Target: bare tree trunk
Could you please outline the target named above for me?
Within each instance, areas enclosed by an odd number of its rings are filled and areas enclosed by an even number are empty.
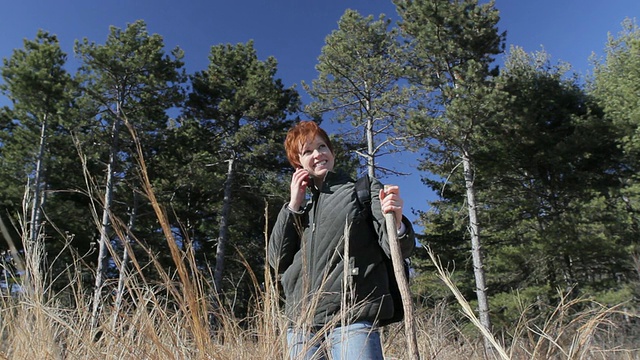
[[[128,277],[128,271],[127,266],[129,259],[129,252],[131,237],[130,235],[134,228],[137,215],[139,194],[134,189],[133,196],[133,205],[130,210],[126,236],[122,241],[123,253],[119,271],[119,276],[113,315],[112,320],[112,329],[115,329],[120,312],[124,291],[126,281]]]
[[[231,207],[232,189],[234,178],[235,152],[228,161],[228,167],[227,176],[224,183],[224,196],[219,225],[219,232],[218,241],[216,249],[216,260],[214,274],[214,288],[217,296],[220,295],[222,288],[222,276],[224,269],[224,265],[225,249],[228,242],[228,226]]]
[[[111,206],[113,199],[113,194],[115,171],[116,156],[117,148],[120,117],[117,115],[112,127],[112,137],[110,147],[109,159],[107,165],[107,172],[102,219],[100,226],[100,238],[98,242],[98,259],[97,264],[94,291],[91,328],[95,330],[98,324],[98,318],[102,303],[102,289],[104,285],[104,276],[106,267],[107,245],[109,238],[108,234],[110,229]],[[117,114],[120,114],[118,106]]]
[[[366,125],[367,147],[368,147],[367,156],[367,166],[368,174],[370,178],[375,178],[375,164],[374,145],[373,122],[371,119],[368,119]]]
[[[478,222],[476,198],[475,197],[476,193],[474,185],[474,175],[470,158],[465,154],[462,159],[464,171],[464,176],[468,206],[469,222],[469,230],[471,238],[473,264],[476,286],[476,291],[478,302],[479,319],[481,323],[487,330],[491,331],[491,323],[489,313],[489,308],[484,269],[481,243]],[[485,345],[487,349],[491,349],[491,344],[485,337]]]
[[[25,288],[31,295],[41,297],[43,286],[42,282],[43,278],[41,267],[44,257],[44,245],[40,236],[42,207],[45,201],[45,197],[43,173],[45,159],[44,157],[47,139],[46,136],[48,125],[48,114],[45,113],[41,122],[38,150],[36,157],[35,169],[31,207],[29,216],[30,220],[24,246],[26,265],[24,268]],[[26,215],[26,201],[25,203],[25,217]],[[17,257],[13,258],[17,261]]]
[[[370,178],[375,178],[375,162],[374,125],[374,120],[370,114],[371,104],[369,100],[365,100],[366,118],[366,126],[365,130],[367,142],[367,152],[366,157],[368,174]]]
[[[36,164],[32,205],[30,220],[30,241],[35,244],[40,231],[41,219],[41,208],[44,203],[43,174],[44,162],[44,156],[46,144],[46,133],[48,125],[48,114],[45,114],[42,121],[38,152],[36,160]]]

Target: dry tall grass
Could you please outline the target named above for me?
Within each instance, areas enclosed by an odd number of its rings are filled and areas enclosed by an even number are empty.
[[[16,291],[5,291],[0,300],[0,359],[284,359],[286,354],[285,323],[279,307],[277,286],[271,280],[270,269],[266,267],[264,279],[252,278],[255,284],[254,311],[247,319],[236,319],[231,309],[213,306],[209,296],[208,275],[195,270],[193,253],[176,248],[171,232],[166,231],[167,243],[178,269],[175,273],[167,273],[158,266],[161,282],[150,282],[134,269],[126,279],[127,297],[120,308],[113,306],[112,295],[104,296],[99,328],[92,329],[91,289],[83,288],[80,273],[80,261],[70,265],[65,278],[52,278],[52,274],[41,268],[42,243],[30,244],[25,232],[24,269],[14,278],[20,288]],[[469,321],[463,324],[452,317],[449,305],[443,303],[428,309],[417,309],[415,321],[421,358],[442,360],[471,359],[640,359],[637,340],[621,338],[617,330],[619,319],[637,321],[637,314],[625,311],[623,306],[608,307],[593,303],[585,307],[585,299],[566,299],[544,320],[532,315],[528,306],[523,305],[521,319],[499,339],[491,338],[495,345],[494,351],[485,352],[482,336],[493,336],[479,328],[475,335],[469,335],[468,324],[475,324],[472,310],[443,270],[440,276],[456,296]],[[393,324],[382,330],[385,353],[389,359],[404,359],[407,349],[401,324]],[[164,210],[156,201],[147,178],[147,197],[154,205],[160,224],[167,226]],[[55,282],[65,284],[63,292],[54,293],[50,285]],[[215,308],[216,326],[210,326],[208,315]],[[146,174],[142,158],[141,173]]]
[[[105,307],[101,317],[99,333],[90,328],[92,314],[90,293],[83,289],[77,273],[71,272],[67,280],[74,296],[73,306],[51,294],[40,296],[25,291],[3,297],[0,303],[0,358],[7,359],[283,359],[285,352],[284,323],[277,305],[277,295],[274,284],[268,284],[256,297],[254,314],[248,319],[236,319],[230,310],[219,309],[216,330],[194,331],[190,305],[172,297],[176,292],[169,288],[185,286],[174,279],[164,284],[147,284],[131,275],[128,287],[134,295],[118,315],[117,326],[112,326],[110,309]],[[618,308],[595,307],[577,314],[572,312],[581,300],[571,300],[560,305],[550,317],[541,322],[534,318],[526,318],[527,310],[523,310],[523,318],[511,330],[509,338],[501,342],[511,344],[504,348],[510,359],[640,359],[638,348],[623,347],[612,321],[625,312]],[[420,353],[423,359],[498,359],[498,355],[486,355],[480,337],[471,337],[462,329],[466,324],[455,322],[445,303],[430,309],[420,309],[415,319]],[[393,324],[382,330],[385,353],[388,358],[403,359],[406,353],[406,344],[401,324]],[[112,298],[103,299],[106,304],[111,304]],[[192,294],[199,294],[200,290],[192,289]]]

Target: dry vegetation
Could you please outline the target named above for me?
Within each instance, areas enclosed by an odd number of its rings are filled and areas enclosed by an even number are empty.
[[[2,298],[0,313],[1,358],[10,359],[282,359],[285,342],[283,331],[285,325],[279,311],[275,286],[266,279],[265,287],[256,286],[256,295],[252,317],[238,320],[229,310],[222,307],[215,312],[215,324],[209,323],[207,315],[213,306],[207,299],[204,276],[192,272],[188,285],[181,281],[179,274],[164,274],[164,283],[148,283],[133,273],[128,279],[127,290],[131,295],[119,311],[109,307],[113,302],[112,295],[103,299],[105,306],[100,316],[99,327],[92,329],[91,292],[82,287],[77,267],[71,266],[65,279],[50,280],[65,283],[64,297],[41,285],[47,283],[46,272],[38,270],[37,261],[42,250],[37,247],[27,247],[25,282],[20,284],[20,290]],[[635,321],[637,316],[624,311],[624,306],[606,307],[595,304],[584,305],[587,300],[568,300],[557,307],[550,317],[543,319],[529,317],[531,308],[523,305],[521,320],[513,326],[504,338],[495,340],[498,347],[489,354],[485,353],[481,333],[474,324],[473,313],[464,299],[459,298],[470,321],[462,323],[453,319],[446,304],[418,311],[416,318],[420,355],[425,359],[639,359],[640,351],[630,345],[634,341],[619,334],[620,320]],[[385,353],[389,358],[402,359],[406,349],[401,324],[396,324],[383,329]],[[180,253],[175,262],[191,263],[188,253]],[[459,296],[457,289],[449,282],[450,289]],[[448,283],[447,273],[442,273],[442,279]]]
[[[176,273],[166,273],[158,266],[162,281],[151,282],[142,277],[134,265],[126,281],[126,296],[120,308],[114,306],[113,294],[104,297],[99,319],[92,319],[91,294],[93,290],[84,288],[80,279],[80,261],[69,266],[64,278],[50,278],[50,272],[41,268],[43,253],[42,243],[30,244],[26,235],[24,240],[25,250],[17,283],[12,292],[6,289],[0,301],[0,358],[7,359],[279,359],[285,358],[285,326],[278,304],[278,294],[267,267],[265,279],[254,278],[255,292],[251,316],[239,320],[227,306],[214,306],[210,298],[205,274],[196,271],[191,253],[178,250],[170,232],[166,231],[167,243],[177,268]],[[537,359],[640,359],[637,333],[629,333],[627,324],[637,322],[637,314],[628,312],[622,304],[611,308],[582,299],[567,299],[542,319],[532,305],[522,304],[522,318],[497,340],[487,332],[480,331],[472,309],[451,282],[447,273],[441,270],[440,276],[457,298],[467,321],[456,320],[451,314],[451,304],[440,304],[432,308],[418,309],[415,320],[420,354],[423,359]],[[382,330],[385,353],[388,359],[402,359],[407,349],[401,324],[394,324]],[[155,201],[152,190],[148,186],[147,195],[154,205],[161,224],[165,224],[163,210]],[[493,350],[487,353],[484,346],[486,337],[495,344]],[[64,284],[63,290],[55,293],[50,286]]]

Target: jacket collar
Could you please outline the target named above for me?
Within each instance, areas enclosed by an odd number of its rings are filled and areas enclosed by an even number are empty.
[[[312,193],[316,194],[333,185],[345,182],[351,178],[347,174],[340,170],[336,171],[331,171],[327,172],[327,173],[322,184],[322,189],[319,189],[314,186],[310,188]]]

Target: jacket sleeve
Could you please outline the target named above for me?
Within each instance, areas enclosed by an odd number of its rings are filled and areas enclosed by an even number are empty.
[[[371,208],[373,216],[374,227],[378,235],[380,245],[386,254],[390,257],[390,251],[385,219],[381,209],[381,204],[379,196],[379,190],[383,188],[382,183],[375,178],[371,180]],[[404,234],[400,235],[398,239],[403,258],[407,258],[411,256],[415,248],[415,233],[410,221],[403,215],[402,221],[405,226],[405,230]]]
[[[280,274],[284,272],[293,262],[294,256],[300,247],[300,241],[303,228],[302,226],[303,214],[295,213],[288,209],[287,204],[285,204],[279,213],[269,239],[268,250],[268,259],[270,266],[276,270]]]

